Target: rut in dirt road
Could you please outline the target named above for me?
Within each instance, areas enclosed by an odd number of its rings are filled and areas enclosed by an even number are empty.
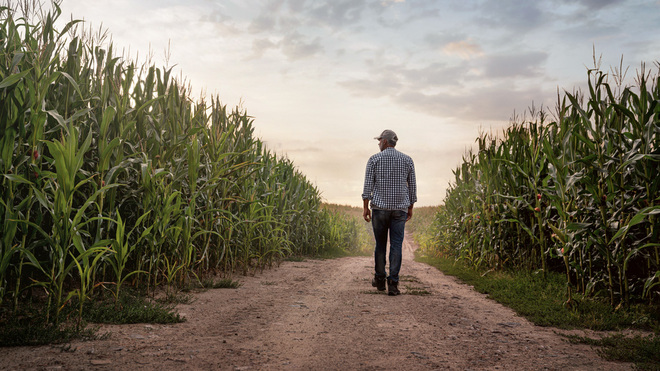
[[[511,311],[429,266],[412,261],[414,247],[410,238],[406,236],[400,284],[402,295],[392,297],[371,287],[373,257],[353,257],[330,260],[310,260],[302,262],[283,262],[281,266],[250,277],[238,277],[243,284],[238,290],[211,290],[197,294],[191,304],[177,307],[188,322],[174,325],[156,325],[104,326],[101,330],[113,333],[109,339],[71,344],[75,351],[63,352],[54,347],[20,348],[3,369],[44,369],[54,367],[64,369],[118,369],[131,368],[169,370],[193,369],[252,370],[429,370],[433,369],[478,370],[627,370],[631,365],[604,361],[588,346],[569,344],[551,329],[534,326]]]

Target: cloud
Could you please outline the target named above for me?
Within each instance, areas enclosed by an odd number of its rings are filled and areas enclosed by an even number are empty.
[[[230,17],[225,14],[225,13],[218,9],[215,9],[211,11],[201,15],[201,21],[206,22],[223,23],[231,19]]]
[[[320,5],[314,2],[316,6],[309,9],[308,14],[312,16],[314,21],[336,28],[354,24],[361,20],[361,16],[366,7],[367,3],[366,0],[332,0],[334,1],[325,2]]]
[[[525,0],[500,0],[498,1],[487,1],[478,9],[481,16],[478,17],[482,23],[492,28],[512,32],[517,32],[528,31],[542,27],[547,23],[543,13],[540,9],[538,3]]]
[[[312,56],[324,50],[318,37],[308,42],[302,35],[297,32],[293,32],[284,37],[279,44],[283,54],[287,56],[291,60],[296,60]]]
[[[395,79],[385,78],[381,77],[376,79],[353,79],[339,82],[338,84],[348,90],[353,94],[357,96],[376,98],[396,95],[398,90],[401,88],[402,84]]]
[[[287,4],[288,7],[291,11],[295,13],[302,12],[304,9],[305,4],[307,0],[289,0]]]
[[[380,26],[387,28],[398,29],[411,25],[417,22],[429,19],[437,20],[441,17],[442,13],[438,6],[438,4],[432,1],[416,1],[414,5],[406,3],[403,1],[396,1],[394,2],[381,2],[382,6],[378,8],[374,7],[369,7],[375,12],[370,16],[374,16]]]
[[[450,66],[444,63],[439,62],[435,62],[423,67],[415,68],[409,68],[402,64],[378,65],[374,60],[367,63],[371,64],[368,78],[360,78],[348,79],[337,83],[357,96],[378,97],[390,96],[390,97],[399,95],[402,91],[411,90],[416,90],[418,91],[440,89],[458,85],[462,76],[467,73],[467,69],[463,66]]]
[[[614,4],[621,4],[625,1],[621,0],[564,0],[565,3],[577,3],[589,11],[598,11]]]
[[[277,20],[273,15],[267,14],[262,14],[251,21],[248,30],[252,33],[262,33],[271,32],[275,30],[277,24]]]
[[[396,102],[412,110],[439,117],[456,118],[462,121],[497,121],[501,122],[509,119],[514,111],[524,111],[534,103],[541,105],[548,96],[538,88],[517,90],[507,82],[485,88],[478,89],[466,94],[456,95],[447,93],[429,94],[424,94],[416,91],[410,90],[394,98]]]
[[[545,53],[533,52],[510,55],[499,55],[480,59],[484,64],[485,74],[477,78],[470,75],[473,66],[466,64],[453,65],[437,62],[418,68],[411,68],[402,64],[392,65],[372,66],[370,77],[357,78],[342,81],[338,84],[356,96],[376,98],[389,98],[397,105],[413,111],[437,117],[458,118],[462,121],[467,120],[507,120],[515,109],[524,110],[534,101],[541,103],[544,98],[540,87],[528,88],[516,87],[516,80],[511,80],[520,77],[536,77],[540,75],[540,67],[548,57]]]
[[[570,26],[580,27],[586,25],[590,25],[602,27],[603,19],[615,14],[615,17],[627,17],[623,11],[626,7],[635,6],[620,0],[556,0],[552,8],[547,11],[553,15],[554,22],[561,21]],[[616,23],[621,24],[618,20]]]
[[[583,20],[583,22],[578,23],[571,27],[567,27],[557,33],[563,37],[570,37],[574,42],[582,40],[588,43],[592,43],[599,40],[605,40],[618,35],[621,31],[619,26],[599,24],[598,20],[588,21]]]
[[[423,41],[429,46],[433,49],[441,49],[447,46],[448,44],[453,43],[461,42],[467,38],[464,33],[444,32],[439,33],[434,33],[428,34],[423,37]]]
[[[449,55],[456,55],[463,59],[468,60],[473,58],[482,56],[484,54],[480,46],[470,40],[460,40],[462,41],[451,42],[445,45],[443,49],[444,52]]]
[[[467,72],[463,65],[451,66],[441,62],[435,62],[425,67],[413,69],[407,68],[402,68],[397,71],[395,70],[389,72],[394,73],[399,73],[405,80],[406,85],[411,86],[417,89],[423,89],[445,87],[459,84],[462,76]]]
[[[252,44],[253,55],[249,59],[263,56],[263,55],[267,50],[277,48],[277,44],[270,40],[266,38],[262,39],[258,38],[254,38]]]
[[[253,42],[253,57],[261,57],[265,50],[277,48],[290,60],[298,60],[310,57],[323,52],[325,49],[324,42],[332,40],[331,33],[338,31],[345,31],[347,26],[358,24],[361,19],[369,0],[341,0],[321,3],[313,1],[297,0],[276,0],[269,3],[267,7],[263,8],[260,14],[249,21],[248,33],[263,36]]]
[[[519,76],[529,77],[541,75],[541,66],[548,58],[548,54],[544,52],[526,52],[528,53],[505,54],[501,54],[487,57],[485,67],[485,76],[492,78],[507,78]]]

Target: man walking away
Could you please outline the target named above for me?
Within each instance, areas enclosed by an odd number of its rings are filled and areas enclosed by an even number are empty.
[[[384,130],[378,137],[380,152],[370,157],[367,163],[362,197],[364,206],[363,217],[367,222],[371,221],[376,242],[375,251],[375,274],[371,285],[384,292],[386,281],[389,295],[399,295],[398,283],[402,257],[402,246],[406,221],[410,220],[413,214],[413,205],[417,201],[416,180],[413,160],[408,156],[394,149],[399,137],[391,130]],[[388,233],[390,240],[389,267],[389,276],[386,276],[385,268]]]

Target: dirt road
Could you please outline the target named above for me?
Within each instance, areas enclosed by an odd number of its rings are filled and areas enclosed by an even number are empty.
[[[629,370],[631,365],[604,361],[588,346],[569,344],[552,329],[534,326],[511,311],[431,267],[412,261],[415,245],[406,237],[400,287],[403,295],[390,297],[371,288],[372,258],[354,257],[331,260],[311,260],[303,262],[285,262],[279,267],[251,277],[238,277],[242,284],[238,290],[218,289],[195,294],[193,303],[177,307],[187,322],[174,325],[137,325],[103,326],[100,332],[111,332],[110,339],[72,343],[69,349],[59,346],[4,348],[0,369],[73,370],[157,369],[164,370],[425,370],[441,369],[462,370]]]

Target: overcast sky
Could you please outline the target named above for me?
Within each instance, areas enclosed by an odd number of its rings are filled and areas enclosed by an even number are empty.
[[[480,131],[496,131],[507,125],[514,112],[522,113],[532,105],[554,107],[558,89],[571,91],[587,82],[587,68],[593,66],[594,48],[606,72],[623,62],[631,82],[642,61],[653,69],[660,56],[660,0],[634,1],[600,0],[467,0],[445,1],[419,0],[235,0],[63,0],[63,18],[84,19],[88,27],[108,29],[116,51],[143,62],[150,53],[156,66],[175,65],[174,71],[188,80],[195,94],[217,95],[230,107],[240,104],[255,120],[256,134],[273,150],[292,159],[300,170],[320,189],[326,201],[359,206],[366,160],[379,149],[373,137],[385,129],[392,129],[400,136],[397,149],[412,156],[417,170],[419,206],[440,204],[466,149],[472,146]],[[164,58],[169,44],[170,57]]]

